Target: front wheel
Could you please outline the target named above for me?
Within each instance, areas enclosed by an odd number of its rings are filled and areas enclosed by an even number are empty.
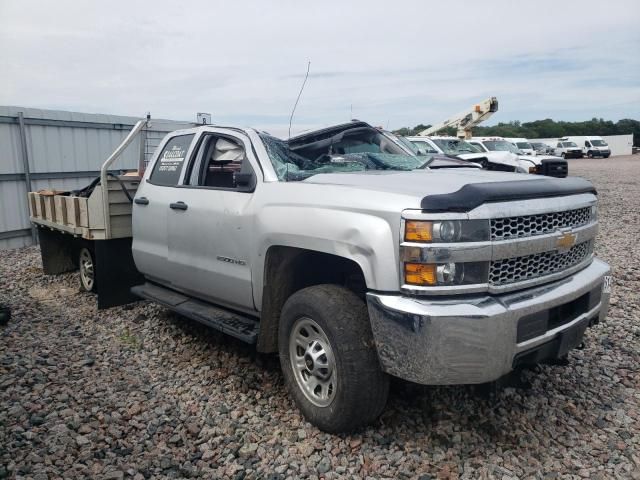
[[[594,156],[592,151],[588,151],[587,153],[587,157],[591,159],[594,157]]]
[[[335,285],[317,285],[298,291],[287,300],[282,311],[279,330],[279,354],[286,385],[296,404],[308,421],[324,431],[334,433],[349,431],[373,422],[380,414],[386,404],[389,387],[389,378],[381,370],[373,340],[365,303],[348,289]]]
[[[565,152],[562,152],[561,155],[562,158],[565,158]]]
[[[84,291],[91,292],[97,292],[97,287],[95,261],[94,253],[84,246],[79,253],[80,288]]]

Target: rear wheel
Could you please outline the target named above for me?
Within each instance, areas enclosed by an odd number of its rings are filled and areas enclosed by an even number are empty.
[[[349,431],[374,421],[383,410],[387,400],[389,385],[388,376],[382,372],[374,345],[365,303],[348,289],[335,285],[317,285],[298,291],[289,298],[283,307],[279,331],[279,356],[287,387],[295,402],[307,420],[322,430],[333,433]]]
[[[83,246],[79,253],[80,286],[82,290],[89,292],[96,292],[97,290],[95,260],[94,253],[89,249]]]

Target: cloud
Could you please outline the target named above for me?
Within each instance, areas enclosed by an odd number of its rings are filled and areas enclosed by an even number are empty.
[[[465,3],[464,9],[454,9],[448,4],[416,1],[384,2],[247,2],[198,1],[185,5],[164,0],[148,5],[131,1],[87,2],[23,0],[19,2],[0,1],[0,104],[136,115],[151,111],[154,117],[193,119],[197,111],[210,111],[217,122],[263,127],[271,131],[285,128],[310,58],[311,73],[295,116],[294,131],[349,120],[351,116],[393,128],[439,121],[489,95],[498,96],[501,108],[491,121],[526,120],[549,117],[567,119],[637,117],[640,94],[639,31],[634,23],[640,12],[638,1],[612,1],[603,16],[601,2],[513,2],[505,0]]]

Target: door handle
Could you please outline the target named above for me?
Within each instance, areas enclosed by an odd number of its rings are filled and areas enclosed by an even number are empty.
[[[149,200],[145,197],[138,197],[134,199],[134,201],[135,203],[141,205],[147,205],[149,204]]]
[[[171,203],[169,204],[170,208],[176,210],[187,210],[188,206],[188,205],[181,201],[177,201],[179,202]]]

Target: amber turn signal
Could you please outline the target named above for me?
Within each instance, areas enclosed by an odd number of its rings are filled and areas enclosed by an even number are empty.
[[[422,242],[428,242],[432,241],[433,237],[433,226],[432,222],[418,221],[407,221],[405,225],[405,241]]]
[[[436,284],[436,264],[404,263],[404,269],[405,283],[407,284],[423,286],[432,286]]]

